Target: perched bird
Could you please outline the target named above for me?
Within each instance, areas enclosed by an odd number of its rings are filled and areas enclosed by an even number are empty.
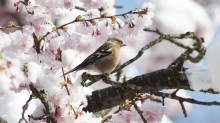
[[[70,73],[74,71],[83,70],[92,70],[101,74],[107,75],[112,71],[113,71],[119,62],[120,58],[120,51],[121,47],[126,46],[122,41],[116,38],[110,38],[102,45],[93,53],[89,56],[80,64],[71,70],[63,74],[63,76]]]

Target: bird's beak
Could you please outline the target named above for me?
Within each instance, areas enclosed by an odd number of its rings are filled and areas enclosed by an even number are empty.
[[[121,47],[126,46],[128,45],[125,44],[121,44]]]

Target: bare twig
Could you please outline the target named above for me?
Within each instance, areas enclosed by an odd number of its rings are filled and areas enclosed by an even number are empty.
[[[31,115],[28,115],[28,117],[34,120],[40,120],[45,119],[49,116],[42,115],[44,116],[35,117]]]
[[[22,117],[19,121],[19,123],[23,122],[21,121],[23,120],[27,123],[29,122],[26,120],[24,115],[26,110],[28,109],[28,105],[29,103],[32,99],[32,93],[29,98],[26,102],[25,105],[21,108],[23,109],[22,112]]]
[[[166,39],[172,43],[174,43],[176,45],[185,49],[192,49],[193,51],[193,48],[185,45],[179,42],[174,39],[168,38],[170,39]],[[161,36],[166,35],[164,34],[160,31],[160,30],[156,28],[154,31],[154,29],[146,28],[142,30],[149,32],[153,32]]]
[[[126,62],[118,67],[113,71],[110,73],[113,73],[123,68],[132,63],[141,57],[145,51],[146,50],[155,45],[158,43],[159,43],[164,40],[182,39],[193,38],[197,39],[199,43],[197,44],[201,44],[201,39],[192,32],[188,32],[184,34],[174,35],[162,35],[158,38],[154,40],[142,48],[135,57]],[[187,56],[187,58],[188,58],[193,62],[197,62],[201,60],[201,58],[203,58],[205,51],[203,46],[201,45],[202,46],[194,49],[200,50],[199,51],[198,50],[199,54],[196,58],[195,58]]]
[[[111,72],[112,73],[114,73],[119,70],[123,68],[132,63],[141,57],[145,51],[146,50],[158,43],[160,43],[163,39],[163,37],[160,37],[156,39],[145,46],[141,48],[141,49],[136,56],[128,61],[121,65]]]
[[[23,30],[24,29],[20,26],[8,26],[4,27],[0,27],[0,30],[4,31],[5,29],[18,28],[19,30]]]
[[[87,10],[85,8],[77,6],[75,6],[75,10],[76,9],[86,12]]]
[[[189,55],[187,55],[187,59],[188,59],[192,62],[196,63],[200,61],[203,57],[205,53],[205,47],[201,44],[204,42],[203,38],[199,38],[195,33],[191,32],[187,32],[187,33],[179,35],[165,36],[164,39],[165,39],[176,45],[185,49],[187,49],[187,52],[191,53],[193,51],[197,51],[199,54],[195,57],[193,57]],[[185,39],[188,38],[195,39],[196,41],[196,43],[192,46],[194,47],[187,46],[173,39]],[[155,30],[147,28],[143,29],[144,31],[153,32],[161,36],[164,36],[164,34],[157,29]]]
[[[186,110],[184,106],[183,101],[179,100],[179,102],[183,111],[184,116],[187,117],[187,115]]]
[[[162,105],[165,106],[165,97],[162,97]]]
[[[64,76],[63,77],[66,83],[67,83],[68,80],[67,79],[65,75],[64,74],[64,68],[62,66],[62,73]],[[60,58],[60,59],[57,60],[61,62],[62,62],[62,57],[61,59],[62,55],[62,52],[59,48],[59,53],[58,51]],[[63,85],[65,86],[66,90],[68,95],[70,95],[69,89],[68,88],[68,84]]]
[[[181,101],[190,103],[195,104],[204,105],[209,106],[213,105],[220,106],[220,102],[212,101],[213,102],[208,102],[198,101],[192,98],[185,98],[175,95],[173,95],[168,93],[158,92],[153,92],[154,95],[163,97],[172,99],[179,100]]]
[[[174,95],[176,95],[176,94],[179,90],[180,89],[176,89],[172,94],[171,92],[172,97]]]

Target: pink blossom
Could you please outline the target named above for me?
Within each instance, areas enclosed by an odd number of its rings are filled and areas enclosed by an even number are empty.
[[[35,30],[35,27],[33,26],[28,25],[24,25],[23,28],[23,32],[27,34],[32,35],[32,34]]]
[[[58,7],[54,8],[51,8],[46,11],[50,16],[52,18],[56,18],[54,19],[59,18],[60,18],[65,16],[67,12],[66,9]]]
[[[67,94],[67,90],[62,85],[65,81],[63,77],[59,77],[62,75],[62,67],[72,67],[72,62],[75,66],[76,61],[81,61],[82,55],[76,58],[73,56],[78,55],[75,49],[76,49],[80,42],[82,44],[85,42],[89,44],[93,47],[97,47],[106,41],[108,37],[123,37],[126,35],[138,35],[145,26],[150,26],[153,15],[152,11],[155,8],[149,4],[143,5],[141,9],[148,9],[147,15],[140,16],[136,15],[131,19],[129,24],[127,24],[117,17],[114,22],[110,19],[101,20],[95,19],[96,23],[92,23],[88,21],[80,22],[75,23],[75,32],[71,33],[62,31],[58,28],[57,32],[52,29],[56,27],[53,21],[58,18],[64,17],[70,11],[66,8],[74,7],[77,2],[77,0],[28,0],[28,5],[24,5],[29,14],[24,18],[28,21],[28,25],[23,26],[23,31],[17,31],[7,34],[0,31],[0,39],[3,39],[0,43],[0,51],[2,51],[0,62],[1,71],[0,72],[0,99],[3,99],[4,95],[11,91],[17,91],[18,87],[21,90],[27,90],[29,84],[31,83],[39,90],[43,90],[46,94],[50,108],[50,112],[54,114],[58,122],[69,123],[80,123],[101,122],[102,118],[94,118],[92,113],[84,112],[82,109],[87,106],[87,95],[91,95],[92,89],[89,87],[83,87],[81,84],[81,73],[71,74],[68,76],[71,80],[72,83],[68,82],[68,87],[70,95]],[[89,9],[84,15],[84,19],[100,17],[100,12],[98,9],[104,6],[111,7],[115,4],[113,3],[106,5],[107,0],[79,0],[81,2],[79,6]],[[140,122],[142,121],[139,115],[134,109],[130,111],[122,111],[117,114],[113,115],[113,119],[118,122],[122,121],[128,123]],[[36,53],[36,45],[32,35],[34,32],[39,40],[40,39],[47,34],[49,34],[40,43],[40,53]],[[44,107],[43,105],[34,105],[37,107],[35,111],[30,113],[26,112],[35,116],[42,116]],[[29,118],[29,122],[47,122],[47,119],[36,121]],[[155,118],[155,114],[152,114],[148,109],[146,115]],[[58,49],[62,51],[62,62],[59,60],[61,56],[57,51]],[[80,112],[78,116],[73,112],[75,111]],[[84,50],[89,51],[87,46]],[[60,106],[55,109],[54,105]],[[83,52],[83,57],[87,55]],[[159,109],[158,114],[162,114]],[[19,11],[18,5],[15,5]],[[75,17],[71,19],[74,20]]]
[[[12,41],[11,45],[11,49],[12,51],[21,52],[27,53],[33,46],[33,41],[34,43],[32,35],[24,33],[23,33],[20,31],[16,31],[14,32],[9,34],[9,37],[10,35]]]
[[[104,5],[106,2],[106,0],[80,0],[83,4],[84,7],[88,9],[96,8],[100,8],[100,7],[104,6]]]
[[[64,37],[65,36],[59,36],[54,39],[50,40],[50,42],[48,48],[54,52],[56,54],[59,47],[60,47],[61,43],[62,41],[63,43]]]
[[[148,13],[150,11],[155,11],[155,7],[157,7],[153,4],[151,3],[147,3],[145,2],[143,3],[141,8],[144,9],[148,9]]]
[[[110,122],[117,123],[138,123],[138,121],[142,121],[141,120],[140,116],[137,115],[139,115],[136,111],[132,110],[130,111],[125,110],[121,111],[119,113],[115,114],[113,114],[111,119]]]
[[[34,82],[32,83],[36,83],[39,75],[40,74],[42,73],[42,67],[38,64],[35,62],[30,62],[26,64],[28,71],[27,69],[28,73],[27,72],[29,81]]]
[[[43,36],[47,34],[48,32],[52,32],[52,30],[55,26],[53,24],[47,23],[43,23],[45,24],[35,25],[34,24],[35,34],[38,36]]]
[[[89,9],[91,10],[87,10],[87,14],[89,17],[90,18],[95,18],[100,17],[100,11],[97,9]]]
[[[63,34],[64,38],[63,42],[60,47],[61,50],[71,49],[75,49],[76,47],[79,43],[82,37],[82,36],[77,33],[72,33],[74,34],[69,35],[71,36]]]
[[[75,24],[76,29],[77,33],[85,34],[90,35],[92,34],[95,29],[95,27],[89,22],[81,22],[83,23],[79,23]]]
[[[37,25],[43,24],[43,23],[47,22],[51,22],[51,20],[50,16],[44,13],[45,9],[43,8],[39,8],[39,11],[37,11],[33,14],[29,14],[26,16],[26,20],[29,22],[31,22]]]
[[[64,5],[66,8],[70,8],[73,7],[73,3],[72,0],[64,0]]]
[[[145,117],[148,122],[149,123],[161,122],[163,115],[168,113],[168,111],[167,107],[164,107],[155,102],[151,101],[149,99],[147,100],[142,104],[140,108],[143,110],[143,113],[142,113],[144,117]]]
[[[47,1],[41,0],[37,0],[39,1],[31,1],[29,5],[27,7],[28,11],[33,12],[33,14],[29,14],[27,19],[29,21],[34,20],[36,21],[33,23],[39,24],[37,25],[42,24],[43,20],[42,16],[43,17],[45,17],[45,22],[47,22],[47,20],[51,20],[53,18],[58,18],[62,17],[66,15],[66,9],[63,7],[66,5],[70,6],[70,2],[66,1],[64,1],[64,3],[60,0],[45,0]],[[35,23],[37,22],[37,18],[38,19],[38,23]],[[40,24],[39,22],[40,20],[41,22]]]
[[[101,117],[95,118],[93,118],[93,113],[86,112],[86,113],[80,116],[76,119],[74,123],[99,123],[103,120],[102,119]]]
[[[0,41],[1,39],[0,44],[0,51],[3,51],[1,50],[7,47],[11,44],[11,40],[9,35],[1,31],[0,32]]]
[[[49,44],[49,42],[44,40],[43,39],[40,43],[40,47],[42,51],[44,51],[48,48]]]
[[[22,73],[21,68],[19,60],[15,58],[12,58],[3,54],[1,54],[0,65],[1,69],[0,74],[0,97],[1,95],[0,99],[2,99],[2,98],[7,92],[11,90],[15,90],[18,89],[19,85],[23,82],[25,78],[23,72]]]
[[[142,114],[146,119],[148,123],[162,122],[161,121],[164,114],[167,114],[168,110],[166,107],[161,107],[163,106],[158,105],[158,103],[150,101],[151,100],[147,100],[141,105],[140,109],[143,111]],[[143,121],[140,116],[134,108],[131,108],[133,109],[128,111],[126,110],[120,111],[119,113],[115,114],[113,114],[111,120],[109,121],[116,123],[139,123],[143,122]]]

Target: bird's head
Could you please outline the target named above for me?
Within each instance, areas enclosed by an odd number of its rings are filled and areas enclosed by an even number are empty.
[[[116,38],[110,38],[106,41],[111,41],[115,43],[115,44],[121,46],[119,47],[127,46],[127,45],[123,43],[120,39]]]

